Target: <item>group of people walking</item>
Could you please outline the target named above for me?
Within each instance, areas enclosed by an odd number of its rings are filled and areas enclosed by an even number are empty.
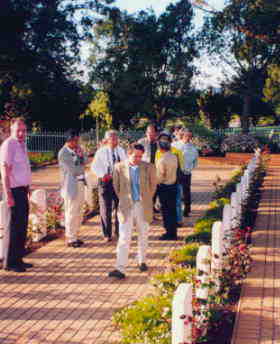
[[[89,170],[98,178],[98,189],[101,223],[104,240],[108,242],[112,241],[113,235],[118,238],[117,249],[116,267],[108,276],[121,279],[125,277],[133,228],[135,224],[138,233],[138,264],[140,272],[148,270],[146,259],[149,226],[155,213],[161,210],[165,232],[159,240],[177,240],[177,228],[182,225],[183,216],[188,216],[191,210],[191,173],[197,162],[198,152],[195,146],[191,143],[192,135],[190,130],[183,128],[176,129],[173,134],[166,131],[158,133],[155,125],[150,124],[147,128],[145,137],[130,145],[126,152],[119,144],[118,131],[110,130],[106,132],[103,143],[94,156]],[[4,268],[18,272],[22,272],[33,265],[23,262],[24,249],[28,218],[28,198],[31,179],[31,172],[25,144],[26,128],[23,119],[16,119],[11,126],[11,136],[2,143],[0,157],[3,188],[3,194],[11,211],[11,216],[9,228],[9,243]],[[59,150],[58,158],[61,175],[61,194],[64,200],[65,216],[65,231],[66,245],[75,248],[81,247],[84,243],[79,237],[79,231],[82,221],[81,211],[84,200],[84,188],[86,184],[85,173],[86,158],[79,144],[79,134],[71,129],[68,134],[65,145]]]

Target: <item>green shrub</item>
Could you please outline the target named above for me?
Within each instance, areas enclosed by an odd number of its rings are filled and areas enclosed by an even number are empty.
[[[152,344],[170,344],[171,340],[171,297],[158,295],[154,296],[147,296],[137,301],[117,312],[113,316],[113,322],[117,325],[121,332],[122,336],[122,343],[125,344],[139,343]]]
[[[206,244],[206,245],[211,243],[211,235],[212,227],[210,228],[197,230],[196,232],[190,235],[189,235],[185,238],[185,242],[188,243],[194,243],[194,242],[202,244]]]
[[[184,266],[189,266],[194,267],[196,262],[196,256],[200,245],[197,243],[191,243],[189,244],[184,246],[180,248],[172,250],[169,255],[169,259],[171,263],[176,264],[180,264]]]
[[[47,162],[51,162],[55,160],[55,156],[54,152],[49,152],[35,153],[31,152],[28,154],[30,161],[32,167],[37,167],[42,164]]]
[[[213,218],[218,219],[216,220],[222,219],[223,209],[225,205],[230,203],[230,199],[228,198],[219,198],[209,203],[209,209],[206,211],[205,216],[207,218]]]
[[[177,267],[172,271],[170,271],[162,273],[155,274],[151,279],[150,281],[153,286],[157,289],[159,293],[163,295],[166,294],[173,294],[180,283],[192,283],[194,278],[195,273],[195,269],[193,269],[182,267]]]
[[[194,232],[201,232],[203,230],[207,230],[211,231],[212,226],[214,222],[219,220],[219,218],[209,217],[204,217],[197,220],[194,226]]]
[[[233,134],[226,137],[223,141],[221,145],[221,149],[225,152],[242,152],[253,153],[255,149],[259,146],[258,140],[251,134],[245,134],[240,133],[236,134]]]

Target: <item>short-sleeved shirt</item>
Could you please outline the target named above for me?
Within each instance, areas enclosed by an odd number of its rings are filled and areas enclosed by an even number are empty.
[[[1,165],[8,164],[6,165],[11,166],[10,181],[10,187],[13,188],[23,186],[27,186],[31,184],[31,169],[29,159],[27,153],[26,143],[20,143],[16,138],[8,137],[2,144],[0,150],[0,161]]]
[[[158,182],[160,184],[171,185],[176,183],[177,177],[178,159],[174,154],[169,151],[167,152],[161,152],[161,154],[160,158],[156,160],[156,166]]]

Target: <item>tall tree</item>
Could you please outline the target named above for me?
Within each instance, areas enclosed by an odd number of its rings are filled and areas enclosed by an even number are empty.
[[[200,114],[204,123],[205,121],[209,127],[215,129],[220,128],[224,128],[228,127],[228,124],[231,118],[231,112],[232,106],[230,96],[226,94],[224,90],[222,90],[219,92],[214,92],[213,88],[211,88],[201,94],[197,101],[198,103]]]
[[[273,62],[280,52],[280,45],[275,41],[271,41],[270,45],[263,39],[260,32],[261,24],[261,20],[268,20],[271,10],[269,6],[259,6],[266,1],[263,0],[259,1],[251,0],[229,0],[225,8],[220,12],[210,11],[205,22],[202,33],[203,41],[209,53],[217,56],[233,68],[235,75],[232,85],[235,90],[243,96],[243,109],[241,119],[242,126],[244,131],[248,130],[251,114],[251,105],[254,97],[261,99],[263,86],[267,75],[267,69],[269,64]],[[269,18],[273,23],[273,27],[279,25],[278,15]]]
[[[131,118],[138,113],[145,114],[160,124],[170,116],[174,116],[176,112],[186,110],[182,107],[191,88],[191,81],[195,71],[192,61],[198,54],[195,47],[195,36],[192,23],[193,15],[192,6],[188,0],[182,0],[174,4],[169,5],[164,13],[158,17],[151,11],[142,11],[136,15],[129,15],[125,12],[115,11],[107,22],[100,23],[99,30],[102,34],[102,38],[106,35],[110,39],[102,56],[94,60],[92,67],[91,79],[109,94],[113,124],[116,128],[122,123],[128,125]]]
[[[53,125],[58,124],[62,127],[65,122],[62,114],[74,119],[79,112],[79,84],[73,80],[73,76],[77,71],[76,67],[79,60],[79,49],[81,44],[88,36],[89,29],[93,25],[95,12],[107,13],[106,3],[110,4],[113,0],[83,0],[79,1],[59,0],[2,0],[0,7],[0,72],[1,88],[4,99],[8,102],[11,100],[13,87],[21,88],[22,84],[24,89],[28,85],[33,94],[33,100],[30,104],[29,115],[30,119],[44,119],[45,125],[47,120],[52,121],[50,114],[54,114]]]

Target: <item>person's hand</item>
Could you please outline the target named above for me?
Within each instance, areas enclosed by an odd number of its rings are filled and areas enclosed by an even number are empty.
[[[13,196],[11,192],[8,192],[7,197],[7,201],[8,207],[12,207],[16,204],[15,203]]]

